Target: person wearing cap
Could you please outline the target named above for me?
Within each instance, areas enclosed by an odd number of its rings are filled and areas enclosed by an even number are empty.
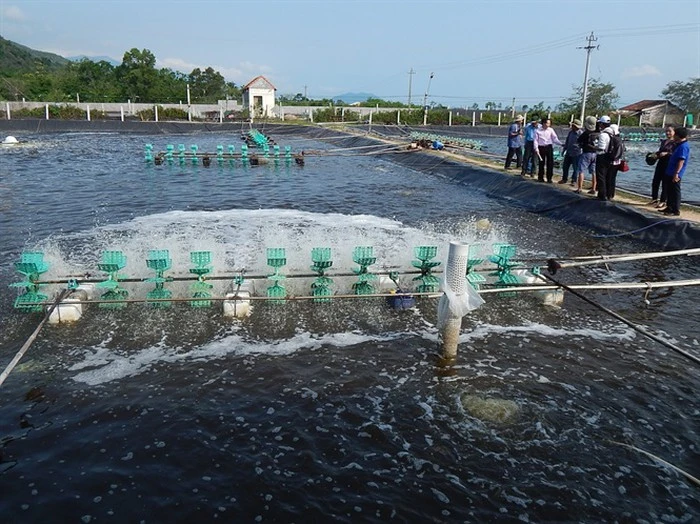
[[[675,130],[675,134],[674,139],[677,145],[670,157],[665,173],[664,181],[667,185],[666,193],[667,195],[667,206],[665,210],[660,210],[664,215],[680,216],[681,190],[681,182],[687,167],[690,156],[690,148],[687,140],[688,134],[688,128],[682,127]]]
[[[553,151],[554,144],[561,146],[563,145],[558,138],[557,134],[551,126],[551,121],[548,117],[541,120],[542,127],[536,131],[534,143],[534,151],[539,160],[538,175],[538,181],[545,182],[545,167],[546,169],[546,179],[547,183],[552,183],[554,162]]]
[[[612,134],[612,130],[610,130],[611,121],[609,116],[605,115],[599,118],[597,124],[600,132],[596,144],[596,167],[595,174],[598,199],[604,201],[608,200],[607,183],[611,161],[608,154],[609,147]]]
[[[608,129],[610,130],[611,135],[611,139],[608,157],[610,161],[610,165],[607,172],[606,181],[606,196],[608,200],[613,200],[615,196],[617,174],[619,173],[625,152],[625,146],[621,139],[618,124],[611,124]]]
[[[525,137],[524,155],[523,157],[521,175],[523,176],[528,175],[533,176],[538,167],[538,159],[534,152],[534,143],[536,132],[539,126],[538,121],[538,117],[533,117],[528,125],[525,126]]]
[[[505,162],[505,169],[508,170],[512,162],[512,157],[515,156],[516,160],[516,167],[521,169],[522,157],[523,134],[522,125],[524,119],[522,115],[518,115],[509,127],[508,134],[508,151]]]
[[[598,139],[597,120],[594,116],[587,116],[584,121],[584,132],[579,136],[578,143],[582,150],[582,153],[579,158],[577,184],[576,194],[582,192],[585,171],[587,171],[592,180],[592,187],[588,194],[595,194],[596,190],[596,179],[595,175],[596,167],[596,144]]]
[[[660,209],[665,208],[667,198],[665,185],[662,183],[664,179],[666,169],[671,155],[677,144],[674,139],[675,133],[675,127],[671,125],[666,127],[665,132],[667,138],[661,141],[658,151],[652,154],[656,161],[656,165],[652,181],[651,202],[647,205],[653,205]]]
[[[559,182],[559,184],[563,184],[567,183],[569,176],[569,169],[572,168],[571,183],[573,186],[577,173],[579,157],[582,152],[582,150],[578,143],[578,139],[582,132],[582,122],[578,119],[574,119],[571,123],[571,128],[566,138],[564,145],[564,158],[562,168],[563,174],[562,178]]]

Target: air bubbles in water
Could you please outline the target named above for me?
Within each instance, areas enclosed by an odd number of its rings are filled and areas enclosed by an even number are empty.
[[[519,406],[513,401],[504,399],[492,398],[486,398],[475,395],[463,394],[461,397],[461,403],[466,412],[472,416],[484,421],[499,423],[506,423],[511,421],[516,417],[519,412]]]

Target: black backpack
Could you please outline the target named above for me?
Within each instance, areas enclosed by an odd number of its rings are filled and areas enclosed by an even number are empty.
[[[609,143],[607,152],[609,156],[612,161],[617,161],[622,159],[625,150],[623,142],[619,135],[612,135]]]
[[[599,132],[595,131],[589,131],[587,130],[579,136],[578,143],[581,147],[583,152],[591,153],[592,152],[596,152],[596,145],[599,134]]]

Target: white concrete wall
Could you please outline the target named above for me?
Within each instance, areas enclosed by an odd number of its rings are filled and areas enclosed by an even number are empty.
[[[141,111],[154,108],[154,104],[139,103],[135,103],[127,101],[118,103],[101,103],[95,102],[67,103],[45,102],[27,102],[13,101],[5,102],[3,100],[0,104],[0,110],[5,110],[8,103],[11,113],[23,109],[29,109],[44,108],[47,104],[50,106],[76,106],[86,112],[89,105],[91,111],[102,111],[113,114],[119,114],[123,108],[125,116],[132,116]],[[235,100],[221,100],[216,104],[191,104],[192,117],[202,117],[208,112],[223,110],[224,112],[229,111],[242,111],[243,107]],[[188,112],[188,107],[185,101],[177,104],[156,104],[160,107],[165,108],[176,108]]]

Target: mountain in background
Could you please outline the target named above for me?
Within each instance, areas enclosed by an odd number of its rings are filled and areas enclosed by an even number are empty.
[[[376,96],[370,93],[358,92],[360,93],[346,93],[335,96],[332,98],[334,101],[341,100],[346,104],[350,104],[358,102],[364,102],[371,98],[376,98]]]
[[[121,65],[121,62],[107,56],[93,56],[79,55],[77,56],[67,57],[67,60],[74,62],[78,62],[84,59],[86,59],[96,63],[102,61],[104,61],[116,67]]]
[[[5,39],[0,36],[0,70],[6,73],[33,71],[40,67],[50,71],[56,70],[68,64],[69,60],[56,54],[34,50],[20,44]]]

